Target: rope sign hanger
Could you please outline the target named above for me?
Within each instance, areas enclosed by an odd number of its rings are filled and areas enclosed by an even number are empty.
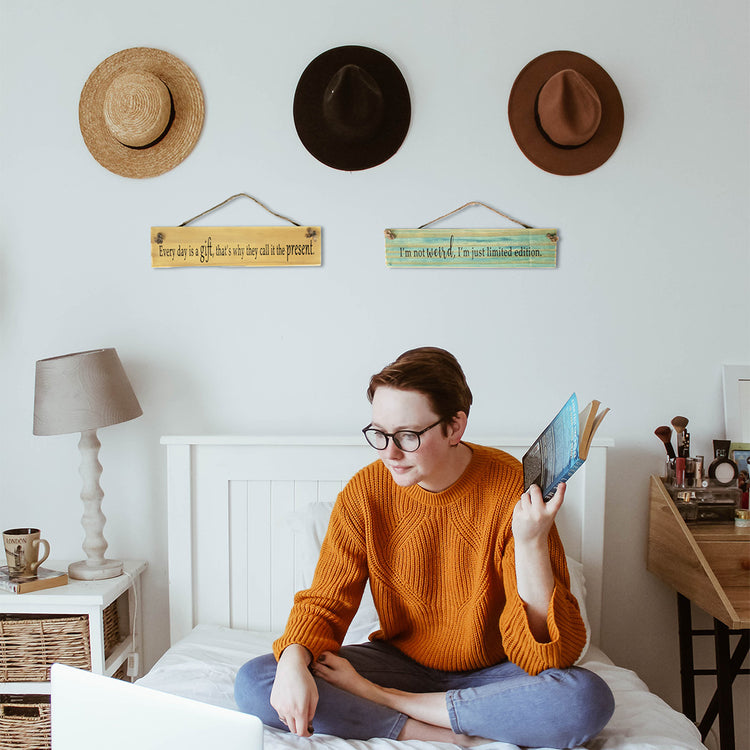
[[[481,206],[527,229],[531,229],[532,227],[509,216],[480,201],[470,201],[462,206],[418,227],[419,229],[423,229],[441,220],[457,213],[471,206]]]
[[[238,193],[230,197],[213,207],[182,223],[178,226],[183,227],[204,216],[222,207],[232,201],[241,197],[245,197],[253,201],[269,213],[295,226],[300,226],[300,224],[284,216],[273,211],[260,201],[247,193]]]

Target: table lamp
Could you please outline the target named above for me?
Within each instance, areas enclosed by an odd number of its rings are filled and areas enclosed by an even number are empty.
[[[102,533],[106,519],[101,510],[101,505],[104,494],[99,484],[102,468],[98,458],[100,443],[97,436],[98,428],[129,421],[141,415],[142,411],[115,349],[107,348],[69,354],[37,361],[36,372],[33,433],[37,435],[54,435],[80,432],[79,449],[81,453],[80,473],[83,481],[81,495],[84,505],[84,512],[81,520],[85,533],[83,549],[88,559],[69,564],[68,574],[72,579],[99,580],[121,575],[123,568],[122,561],[105,559],[104,554],[108,545]]]

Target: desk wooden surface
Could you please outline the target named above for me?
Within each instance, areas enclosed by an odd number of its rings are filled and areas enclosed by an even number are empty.
[[[750,528],[739,528],[731,524],[686,524],[659,477],[651,476],[649,536],[647,568],[702,609],[732,629],[750,629]]]

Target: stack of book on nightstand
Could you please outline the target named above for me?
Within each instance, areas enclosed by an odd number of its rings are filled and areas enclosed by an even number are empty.
[[[0,590],[8,591],[19,594],[66,585],[68,582],[68,576],[66,572],[57,571],[41,567],[38,568],[36,577],[32,578],[18,578],[10,575],[7,566],[0,566]]]

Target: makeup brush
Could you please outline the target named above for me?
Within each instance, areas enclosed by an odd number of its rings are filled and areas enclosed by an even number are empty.
[[[677,433],[679,434],[683,432],[687,426],[689,421],[686,417],[680,416],[675,416],[671,421],[671,423]]]
[[[665,426],[660,426],[655,429],[654,433],[664,444],[667,454],[670,459],[676,457],[671,441],[672,430],[669,426],[663,425]]]
[[[670,421],[677,434],[678,455],[687,457],[689,454],[689,435],[686,430],[689,421],[686,417],[680,416],[676,416]]]

